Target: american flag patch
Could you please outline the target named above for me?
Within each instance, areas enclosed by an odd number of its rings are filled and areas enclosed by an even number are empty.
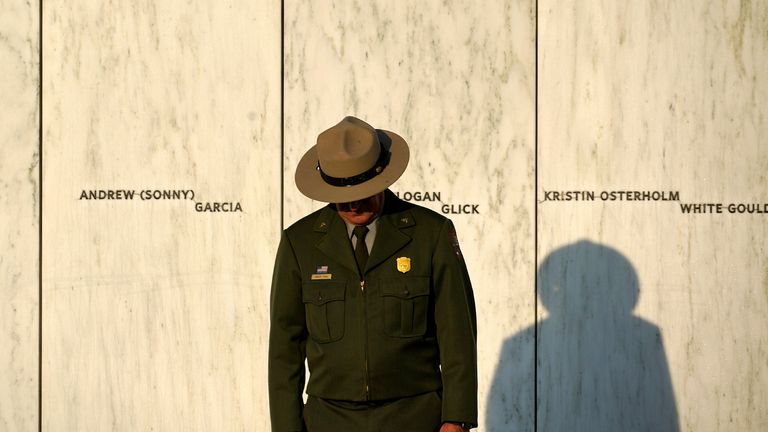
[[[324,266],[318,266],[316,270],[316,273],[319,274],[327,273],[328,271],[328,266],[326,265],[322,265]]]

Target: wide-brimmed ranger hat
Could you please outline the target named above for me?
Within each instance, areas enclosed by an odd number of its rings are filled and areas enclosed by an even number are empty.
[[[303,194],[314,200],[332,203],[344,203],[367,198],[384,190],[392,184],[403,174],[409,159],[409,149],[405,139],[392,132],[374,128],[365,122],[355,117],[347,116],[341,122],[319,134],[316,145],[308,150],[298,164],[295,176],[296,185]]]

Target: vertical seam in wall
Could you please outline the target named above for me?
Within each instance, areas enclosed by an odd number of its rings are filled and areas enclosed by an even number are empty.
[[[285,197],[284,166],[285,160],[284,127],[284,67],[285,63],[284,48],[285,29],[284,12],[284,0],[281,0],[281,8],[280,12],[281,28],[280,65],[281,84],[280,91],[280,227],[281,233],[284,228],[284,205]]]
[[[534,431],[538,431],[538,327],[538,274],[537,270],[538,260],[538,202],[537,198],[538,192],[538,60],[539,62],[538,49],[539,38],[538,29],[538,0],[535,0],[535,55],[534,104],[535,108],[534,127],[534,139],[535,161],[534,168],[535,172],[534,177],[534,270],[534,396],[534,402],[533,406],[534,412]]]
[[[43,167],[43,89],[43,0],[39,0],[38,9],[39,18],[38,29],[39,33],[38,52],[38,170],[38,197],[39,201],[38,222],[38,337],[38,431],[42,432],[42,368],[43,363],[42,353],[43,345],[42,341],[43,323],[43,286],[42,282],[43,268],[43,255],[42,251],[43,243]]]

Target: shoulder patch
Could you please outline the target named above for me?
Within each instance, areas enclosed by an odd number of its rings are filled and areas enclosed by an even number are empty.
[[[455,254],[458,259],[463,260],[463,256],[461,252],[458,237],[454,225],[451,223],[449,230],[449,235],[451,244],[453,248]]]

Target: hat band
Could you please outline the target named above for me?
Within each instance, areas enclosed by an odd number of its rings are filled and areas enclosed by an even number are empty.
[[[380,144],[381,148],[379,157],[373,167],[363,173],[350,177],[334,177],[324,173],[318,160],[316,168],[325,182],[333,186],[341,187],[358,185],[371,179],[381,173],[388,164],[390,159],[390,153],[384,149],[383,145]]]

